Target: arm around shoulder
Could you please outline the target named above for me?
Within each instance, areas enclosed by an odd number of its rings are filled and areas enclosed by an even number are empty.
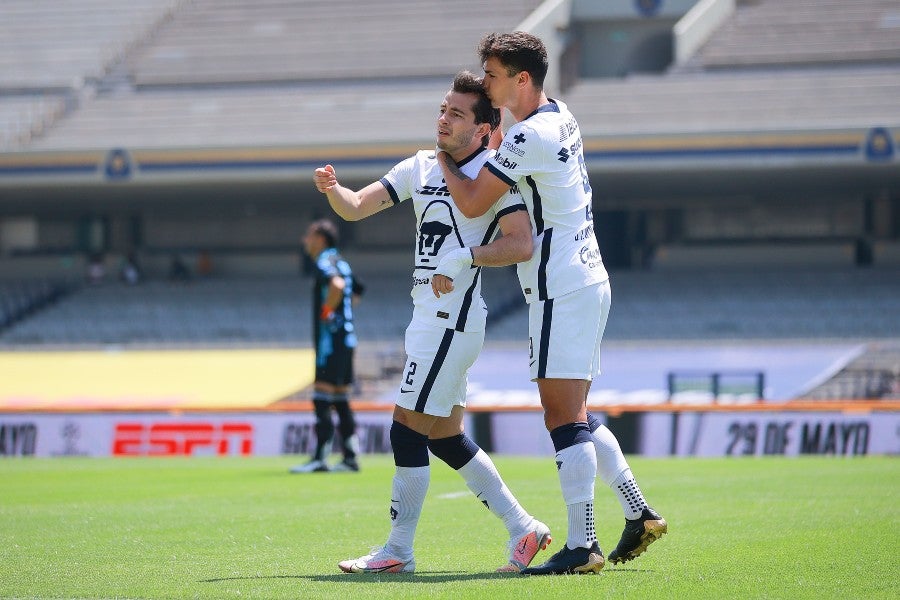
[[[500,267],[518,263],[531,259],[534,246],[530,218],[527,211],[519,210],[504,215],[500,218],[499,223],[502,235],[489,244],[472,248],[474,266]]]
[[[453,159],[445,152],[438,152],[438,161],[443,173],[450,194],[459,210],[466,218],[476,218],[485,214],[501,196],[509,190],[510,186],[492,174],[484,166],[475,179],[471,179],[460,170]]]

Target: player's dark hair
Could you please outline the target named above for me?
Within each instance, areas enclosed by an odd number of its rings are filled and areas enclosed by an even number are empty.
[[[546,48],[540,38],[525,32],[518,31],[510,33],[490,33],[483,37],[477,48],[482,64],[489,58],[496,57],[506,69],[508,75],[513,76],[520,72],[525,71],[529,73],[535,87],[542,89],[548,69],[548,58]]]
[[[468,71],[461,71],[455,77],[453,82],[452,91],[457,93],[472,94],[477,98],[472,108],[474,114],[475,124],[488,123],[492,133],[501,123],[501,114],[499,109],[493,107],[483,87],[483,79]],[[487,146],[490,135],[482,137],[482,146]]]
[[[327,248],[337,247],[339,239],[339,234],[338,229],[334,222],[328,219],[320,219],[311,223],[311,231],[322,236],[324,238]]]

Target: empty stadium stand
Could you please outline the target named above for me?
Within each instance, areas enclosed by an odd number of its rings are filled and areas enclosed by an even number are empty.
[[[42,279],[25,279],[23,280],[0,280],[0,332],[18,322],[56,302],[70,291],[71,287],[66,282]]]
[[[64,114],[66,104],[65,97],[57,94],[29,93],[7,96],[0,94],[0,150],[23,147],[29,143],[34,137],[38,137]]]
[[[119,42],[121,84],[77,97],[77,108],[62,114],[58,100],[23,124],[7,126],[9,140],[28,140],[28,149],[246,147],[359,143],[362,130],[367,143],[429,142],[436,102],[453,73],[464,65],[477,71],[472,48],[484,30],[507,28],[525,17],[539,2],[516,2],[497,12],[494,4],[478,0],[454,3],[452,11],[439,2],[405,3],[400,11],[395,0],[376,3],[334,2],[237,1],[145,2],[126,18],[133,23],[130,43]],[[900,119],[894,100],[900,92],[900,55],[896,3],[884,0],[785,3],[771,1],[740,3],[734,17],[704,46],[688,67],[674,68],[661,76],[636,75],[619,79],[582,79],[563,94],[588,138],[616,135],[898,127]],[[67,66],[68,71],[95,78],[104,76],[101,67]],[[764,55],[767,69],[742,69],[741,61]],[[868,44],[878,48],[851,60],[852,69],[841,61]],[[31,81],[29,86],[56,85],[49,79]],[[59,53],[76,43],[63,36]],[[393,28],[404,35],[384,35]]]
[[[137,87],[283,81],[403,79],[414,77],[445,78],[463,67],[479,68],[472,51],[484,31],[516,25],[540,4],[540,0],[508,1],[501,6],[482,0],[460,0],[451,4],[437,0],[360,2],[352,0],[313,0],[302,3],[288,0],[228,0],[197,0],[184,4],[171,24],[159,31],[152,44],[129,57],[128,68]]]
[[[29,148],[36,150],[125,147],[153,148],[262,145],[267,146],[349,144],[359,140],[359,131],[366,131],[368,144],[405,142],[430,143],[437,105],[448,85],[449,76],[439,81],[414,81],[403,84],[376,82],[362,86],[291,85],[274,88],[162,90],[123,93],[84,100],[81,108],[32,141]],[[892,127],[900,125],[895,99],[900,95],[900,66],[851,71],[813,71],[768,73],[688,74],[666,77],[638,76],[621,80],[584,80],[569,91],[564,99],[578,116],[585,136],[809,129],[815,128]]]
[[[619,271],[612,274],[613,304],[607,330],[607,340],[642,339],[807,339],[849,339],[890,338],[900,336],[900,280],[894,268],[859,269],[851,267],[771,268],[696,268],[647,271]]]
[[[309,298],[307,286],[298,279],[259,281],[200,281],[181,283],[154,281],[136,286],[112,283],[83,287],[69,298],[14,326],[0,336],[6,343],[56,346],[169,344],[173,345],[268,344],[311,342],[309,331]]]
[[[900,5],[894,0],[862,0],[851,2],[840,0],[749,0],[739,3],[735,15],[709,41],[694,58],[692,66],[709,70],[772,67],[836,66],[863,63],[900,62]]]
[[[108,0],[86,0],[59,2],[48,0],[5,0],[0,21],[0,88],[79,90],[86,82],[103,78],[112,66],[125,57],[129,49],[145,40],[161,23],[170,18],[177,6],[187,4],[182,0],[131,0],[125,3]]]
[[[83,101],[80,108],[30,144],[32,150],[46,150],[124,147],[128,148],[221,147],[310,145],[359,143],[361,131],[366,131],[369,144],[414,140],[430,144],[437,107],[451,80],[447,77],[438,83],[414,81],[402,85],[379,82],[363,87],[298,84],[273,88],[259,87],[233,89],[164,89],[103,95]],[[388,118],[374,118],[374,115],[395,115]]]
[[[900,279],[891,268],[783,268],[775,269],[674,269],[650,271],[619,271],[612,273],[613,306],[606,334],[608,340],[854,339],[859,340],[900,338]],[[310,286],[308,279],[270,276],[199,279],[183,283],[154,280],[134,287],[114,282],[84,287],[0,332],[0,345],[15,345],[142,344],[199,345],[311,345]],[[409,271],[402,268],[379,270],[357,266],[357,271],[365,274],[367,293],[357,308],[359,338],[363,341],[400,342],[411,315]],[[484,294],[491,314],[487,339],[517,341],[527,339],[527,313],[513,270],[489,269],[485,271]]]
[[[577,116],[586,135],[615,135],[757,131],[782,131],[820,129],[837,130],[850,127],[900,126],[900,115],[895,100],[900,90],[900,61],[896,65],[852,70],[833,69],[774,71],[677,73],[661,76],[640,75],[621,79],[583,80],[566,93],[565,99]]]
[[[540,0],[526,0],[504,4],[502,12],[485,0],[466,0],[450,5],[432,0],[412,4],[386,0],[377,3],[268,0],[261,2],[207,0],[182,3],[154,32],[151,43],[135,42],[121,70],[122,82],[105,93],[80,97],[80,106],[44,136],[35,138],[28,148],[38,150],[126,147],[136,148],[359,143],[359,131],[366,131],[369,143],[415,140],[430,143],[436,108],[453,74],[462,68],[480,69],[472,50],[485,30],[506,28],[527,16]]]

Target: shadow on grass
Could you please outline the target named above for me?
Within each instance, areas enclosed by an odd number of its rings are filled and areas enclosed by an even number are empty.
[[[526,577],[511,573],[497,573],[493,572],[477,573],[471,573],[451,571],[423,571],[410,574],[340,574],[318,575],[264,575],[228,577],[199,580],[199,583],[213,583],[229,581],[264,580],[291,579],[333,583],[353,583],[361,581],[388,581],[400,583],[441,583],[455,581],[496,580]],[[602,574],[629,573],[652,573],[653,569],[619,568],[604,570]]]
[[[361,581],[388,581],[402,583],[440,583],[452,581],[463,581],[501,579],[516,578],[517,574],[501,573],[472,573],[449,571],[423,571],[411,574],[341,574],[319,575],[264,575],[228,577],[199,580],[198,583],[213,583],[229,581],[283,579],[292,579],[336,583],[357,583]]]

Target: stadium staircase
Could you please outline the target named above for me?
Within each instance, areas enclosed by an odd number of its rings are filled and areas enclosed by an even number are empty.
[[[0,281],[0,335],[18,323],[37,316],[40,312],[49,309],[68,295],[74,292],[75,288],[72,284],[51,280],[38,279],[40,280],[23,280],[19,281],[7,280]]]
[[[848,398],[889,399],[900,399],[900,341],[880,341],[867,344],[864,353],[843,366],[826,380],[811,389],[799,399],[806,400],[840,400]]]

